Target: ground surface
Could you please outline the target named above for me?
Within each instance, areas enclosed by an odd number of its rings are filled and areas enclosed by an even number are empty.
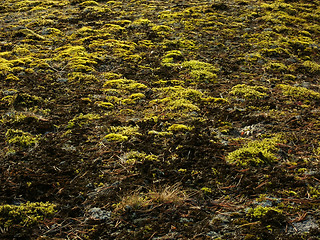
[[[266,239],[319,239],[320,171],[320,91],[319,87],[320,65],[320,0],[271,1],[236,0],[232,1],[158,1],[141,1],[25,0],[3,0],[0,5],[0,150],[0,239]]]

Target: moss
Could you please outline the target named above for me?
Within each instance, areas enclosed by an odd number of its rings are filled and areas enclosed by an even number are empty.
[[[226,104],[230,102],[226,99],[222,98],[209,97],[205,97],[207,98],[201,98],[201,101],[206,104],[210,104],[214,103],[219,104]]]
[[[124,126],[111,126],[109,129],[110,132],[117,133],[127,136],[131,136],[142,135],[139,132],[139,127],[137,126],[138,127]]]
[[[108,88],[112,88],[126,90],[132,92],[134,92],[146,89],[147,87],[147,86],[141,83],[139,83],[133,80],[121,79],[118,79],[114,80],[110,80],[105,83],[103,87]]]
[[[109,142],[124,142],[128,140],[128,137],[121,134],[113,133],[109,133],[111,134],[108,134],[103,138]]]
[[[41,36],[41,35],[36,33],[30,29],[24,28],[26,29],[23,29],[19,30],[19,34],[23,34],[25,37],[34,39],[39,40],[45,40],[45,37]]]
[[[281,88],[284,95],[289,96],[296,100],[302,100],[300,101],[309,100],[319,100],[320,98],[320,93],[317,92],[303,87],[296,87],[288,85],[282,84],[280,84],[276,86],[280,88]]]
[[[207,187],[203,187],[202,189],[201,187],[201,191],[207,194],[210,193],[212,193],[212,189]]]
[[[5,75],[11,71],[11,68],[13,65],[11,62],[3,58],[0,58],[0,73],[1,75]]]
[[[309,71],[307,72],[314,73],[320,73],[320,64],[317,63],[313,61],[305,61],[302,63],[303,67],[304,67]]]
[[[266,93],[268,90],[268,88],[261,86],[251,86],[244,84],[239,84],[235,86],[234,86],[230,92],[230,94],[246,98],[247,99],[257,99],[265,97],[269,95]]]
[[[276,137],[272,138],[267,138],[262,140],[258,140],[252,141],[247,144],[243,147],[236,150],[232,152],[227,155],[226,160],[228,163],[233,164],[244,167],[251,166],[256,166],[273,163],[277,160],[277,158],[274,153],[277,148],[277,144],[281,142],[280,137]]]
[[[95,1],[85,1],[81,3],[80,2],[80,6],[84,7],[89,6],[99,6],[99,3]]]
[[[16,98],[15,96],[11,95],[3,97],[0,101],[1,103],[7,105],[7,106],[11,106],[14,102]]]
[[[175,132],[183,132],[192,130],[192,127],[189,127],[183,124],[175,124],[171,125],[168,129],[168,131]]]
[[[73,72],[69,74],[68,75],[68,79],[70,82],[84,84],[92,84],[99,81],[95,76],[91,74],[87,74],[80,72]]]
[[[110,80],[121,79],[121,75],[116,73],[110,72],[105,72],[102,74],[103,78],[104,78],[108,80]]]
[[[99,101],[95,102],[95,104],[102,108],[106,109],[110,110],[108,109],[112,109],[114,108],[114,104],[113,104],[109,102],[108,102]]]
[[[1,123],[6,124],[22,124],[27,122],[31,120],[35,120],[35,122],[38,122],[40,116],[38,116],[34,114],[30,113],[15,112],[11,112],[7,114],[4,114],[0,120]]]
[[[132,94],[128,97],[135,100],[137,100],[144,99],[145,97],[146,96],[142,93],[135,93],[133,94]]]
[[[40,136],[35,136],[27,132],[25,132],[21,130],[12,129],[8,129],[5,135],[6,137],[6,142],[10,145],[17,146],[20,148],[26,148],[34,146],[39,142]]]
[[[75,117],[71,120],[68,123],[67,128],[71,128],[80,127],[90,124],[91,121],[97,120],[101,118],[100,115],[96,114],[84,114],[80,113],[79,115]]]
[[[49,203],[38,202],[32,203],[28,202],[20,205],[0,205],[0,226],[3,228],[8,228],[14,225],[20,225],[28,227],[38,224],[44,220],[53,217],[56,212],[56,205]]]
[[[150,135],[152,135],[160,137],[170,137],[174,134],[171,132],[166,132],[168,131],[160,132],[153,130],[151,130],[147,133]]]
[[[171,50],[173,51],[169,51],[163,56],[161,64],[168,67],[173,67],[178,66],[178,62],[183,59],[183,55],[181,51],[177,50]]]
[[[72,46],[68,45],[60,48],[55,49],[55,52],[59,53],[52,60],[56,62],[67,62],[67,63],[66,67],[70,70],[76,71],[79,72],[94,72],[95,70],[93,66],[97,64],[97,62],[92,57],[86,50],[83,46]]]
[[[251,53],[246,55],[245,57],[246,61],[251,62],[255,62],[262,58],[261,54],[258,52],[254,52],[256,53]]]
[[[107,52],[115,57],[126,57],[129,55],[133,54],[133,52],[136,48],[137,44],[133,42],[127,41],[122,41],[114,39],[109,39],[105,40],[99,39],[97,40],[93,40],[88,46],[91,51],[95,51],[96,53],[95,52],[96,55],[100,53],[102,55],[103,55]]]
[[[167,103],[167,109],[171,111],[191,112],[194,111],[200,111],[200,108],[192,103],[192,102],[188,100],[183,98],[178,100],[166,99],[166,98],[161,100],[162,103],[165,102]]]
[[[150,106],[157,109],[172,113],[174,115],[180,115],[180,117],[187,117],[186,113],[187,114],[196,114],[201,111],[198,105],[196,104],[200,104],[204,95],[201,91],[195,89],[189,88],[185,88],[181,86],[176,86],[172,87],[154,88],[154,93],[158,98],[154,100],[150,101]]]
[[[163,37],[167,37],[174,31],[171,27],[164,25],[156,25],[152,27],[152,30],[159,36]]]
[[[309,194],[310,195],[312,199],[319,199],[320,195],[320,192],[319,187],[308,186],[308,190]]]
[[[275,207],[265,207],[260,205],[254,208],[250,208],[248,211],[248,215],[253,217],[257,219],[261,219],[264,216],[270,211],[275,211],[279,213],[281,213],[283,212],[279,209]]]
[[[145,161],[158,161],[158,157],[157,156],[152,154],[148,155],[146,153],[142,152],[135,151],[131,151],[127,153],[126,153],[120,157],[121,160],[126,163],[129,164],[141,163]]]
[[[212,65],[212,64],[195,60],[191,60],[182,63],[182,67],[183,67],[190,70],[189,71],[191,78],[197,82],[201,82],[208,83],[215,82],[215,81],[217,77],[216,73],[220,70],[216,68]]]
[[[143,18],[139,18],[141,19],[138,19],[134,21],[130,24],[130,27],[136,28],[140,27],[144,27],[148,26],[152,23],[149,19]]]
[[[286,72],[288,69],[286,65],[282,63],[278,62],[270,62],[266,64],[265,63],[264,68],[267,70],[272,72],[279,73]]]
[[[13,74],[8,74],[5,80],[8,81],[19,81],[19,78]]]

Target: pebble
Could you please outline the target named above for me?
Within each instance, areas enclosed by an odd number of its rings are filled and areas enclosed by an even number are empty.
[[[89,213],[91,218],[99,220],[107,220],[111,218],[111,211],[102,210],[101,208],[98,208],[94,207],[96,208],[92,208],[88,211]]]

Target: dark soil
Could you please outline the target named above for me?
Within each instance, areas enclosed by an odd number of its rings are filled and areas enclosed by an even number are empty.
[[[159,1],[115,1],[51,0],[35,1],[2,0],[0,6],[0,191],[0,239],[246,239],[291,239],[320,239],[319,223],[320,187],[320,91],[319,87],[320,67],[320,1],[256,1],[250,0],[218,1]],[[55,213],[46,215],[29,212],[27,217],[39,216],[32,224],[24,224],[18,209],[16,213],[5,212],[4,206],[18,207],[29,202],[49,203],[55,205]]]

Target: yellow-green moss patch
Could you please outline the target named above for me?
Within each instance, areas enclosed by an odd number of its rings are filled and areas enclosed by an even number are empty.
[[[233,164],[244,167],[249,166],[256,166],[266,164],[274,163],[277,159],[275,152],[277,148],[277,144],[281,142],[280,137],[274,137],[272,138],[268,138],[261,140],[255,140],[248,143],[244,146],[232,152],[227,155],[226,160],[228,163]]]
[[[287,96],[289,96],[297,100],[319,100],[320,98],[320,93],[303,87],[297,87],[283,84],[279,84],[278,87],[282,89],[282,93]]]
[[[244,84],[239,84],[235,86],[234,86],[230,92],[230,94],[246,98],[247,99],[257,99],[262,98],[268,96],[267,91],[268,93],[268,88],[261,86],[251,86]]]
[[[20,205],[0,205],[0,225],[2,228],[6,228],[10,227],[14,225],[20,225],[28,227],[38,224],[47,218],[51,218],[56,212],[56,205],[48,202],[46,203],[40,202],[36,202],[32,203],[28,202]]]

